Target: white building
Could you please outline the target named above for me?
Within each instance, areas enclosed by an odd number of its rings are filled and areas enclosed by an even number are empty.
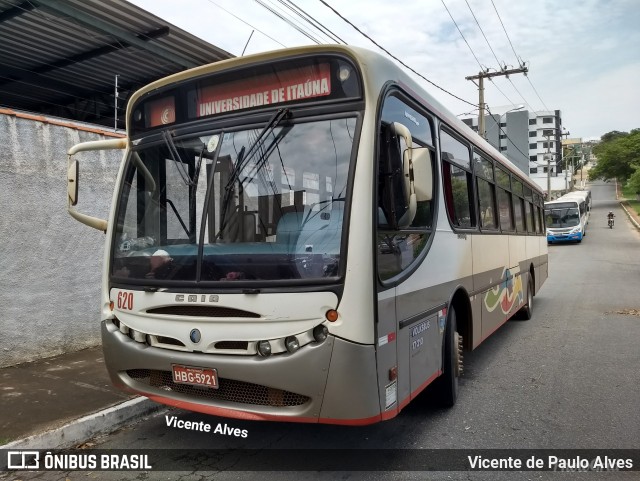
[[[493,115],[485,115],[485,138],[490,143],[524,172],[546,192],[550,182],[551,186],[551,192],[565,190],[565,181],[562,169],[562,163],[558,164],[562,157],[562,142],[563,130],[560,110],[550,111],[529,111],[518,105],[491,109]],[[478,116],[461,119],[474,130],[478,130]]]

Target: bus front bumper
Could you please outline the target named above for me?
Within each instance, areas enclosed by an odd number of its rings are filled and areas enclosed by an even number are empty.
[[[553,234],[547,233],[547,243],[558,242],[581,241],[583,237],[582,231],[577,233],[569,234]]]
[[[309,344],[292,353],[273,355],[266,358],[259,356],[205,354],[159,348],[135,341],[119,331],[110,319],[102,322],[102,338],[105,362],[112,382],[119,389],[145,396],[157,402],[187,410],[225,417],[250,420],[266,420],[357,425],[374,423],[381,420],[375,372],[375,347],[355,344],[330,336],[324,342]],[[217,389],[173,382],[173,366],[180,366],[215,370],[219,385]],[[367,370],[372,370],[371,375],[365,375]]]

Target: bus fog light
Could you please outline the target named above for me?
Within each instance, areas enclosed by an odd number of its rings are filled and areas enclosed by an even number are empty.
[[[145,343],[146,339],[146,335],[142,332],[131,329],[129,331],[129,337],[133,340],[140,343]]]
[[[264,341],[259,341],[257,344],[257,348],[258,354],[262,356],[263,357],[267,357],[271,355],[272,350],[271,345],[269,341],[263,340]]]
[[[298,339],[294,336],[290,336],[285,339],[285,345],[288,352],[292,353],[298,350],[300,346]]]
[[[328,329],[325,325],[321,324],[321,325],[316,326],[313,331],[313,336],[316,341],[316,342],[320,343],[324,341],[325,341],[328,336]]]

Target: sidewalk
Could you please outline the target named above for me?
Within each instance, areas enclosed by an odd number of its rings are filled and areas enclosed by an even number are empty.
[[[113,388],[104,365],[101,346],[91,348],[55,357],[0,369],[0,445],[55,429],[91,414],[122,403],[136,397],[117,390]]]

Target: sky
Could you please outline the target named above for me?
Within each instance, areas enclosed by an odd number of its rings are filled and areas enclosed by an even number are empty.
[[[478,93],[477,86],[466,78],[487,69],[518,68],[522,60],[529,69],[527,76],[520,74],[485,81],[485,101],[494,114],[522,104],[530,111],[561,110],[563,127],[571,138],[595,139],[612,130],[629,131],[640,126],[640,0],[406,0],[399,2],[375,0],[324,1],[392,54],[436,84],[468,102],[458,100],[417,77],[417,81],[456,115],[469,112],[477,115]],[[298,26],[321,43],[336,43],[291,12],[292,2],[348,44],[381,52],[378,47],[342,19],[320,0],[154,0],[128,0],[138,6],[236,56],[241,55],[246,44],[245,54],[316,43],[271,12],[266,6],[297,22]]]

